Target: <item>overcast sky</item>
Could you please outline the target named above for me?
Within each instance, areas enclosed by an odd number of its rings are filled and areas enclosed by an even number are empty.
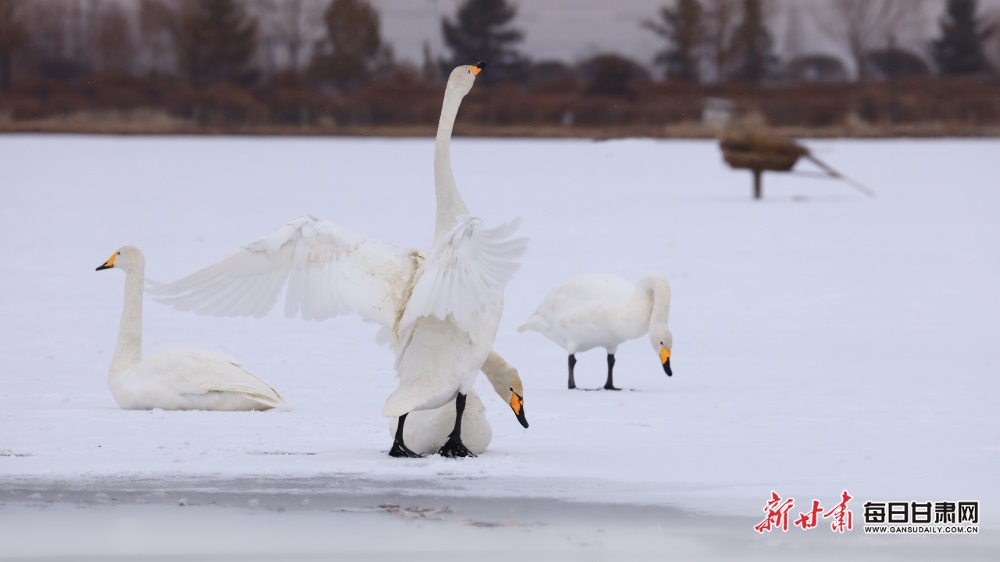
[[[621,53],[648,64],[660,46],[660,40],[649,32],[639,28],[642,19],[652,17],[667,0],[521,0],[514,2],[520,7],[516,23],[526,34],[522,49],[532,60],[557,59],[573,62],[598,52],[613,51]],[[393,44],[397,58],[420,62],[423,41],[428,40],[436,56],[443,51],[439,19],[444,15],[453,15],[461,0],[371,0],[381,11],[384,36]],[[791,21],[799,21],[801,29],[797,41],[809,44],[808,49],[842,55],[839,47],[831,42],[810,23],[807,17],[789,17],[796,9],[804,13],[815,7],[830,4],[829,0],[773,0],[772,32],[780,48],[787,39]],[[916,11],[923,2],[927,13],[921,18],[928,31],[924,35],[932,34],[938,17],[943,12],[945,0],[911,0]],[[1000,0],[980,0],[981,11],[1000,14]],[[913,43],[906,38],[900,38],[901,44]]]

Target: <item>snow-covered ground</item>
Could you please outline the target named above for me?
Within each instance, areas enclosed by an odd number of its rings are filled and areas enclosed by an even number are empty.
[[[477,383],[494,430],[493,445],[477,459],[391,459],[385,454],[392,440],[379,409],[395,385],[391,353],[374,342],[376,327],[349,316],[317,324],[273,315],[262,320],[205,318],[175,311],[146,300],[144,350],[184,346],[221,350],[237,358],[282,391],[291,409],[260,413],[121,411],[109,393],[106,378],[122,304],[123,274],[93,270],[121,245],[134,244],[145,250],[149,278],[169,281],[214,262],[299,215],[310,213],[403,246],[427,247],[433,231],[432,141],[424,139],[117,138],[2,136],[0,142],[0,488],[11,490],[11,502],[48,490],[121,490],[140,480],[148,493],[204,481],[209,489],[249,477],[260,486],[292,479],[307,493],[391,493],[458,501],[565,500],[593,505],[643,506],[741,518],[750,537],[771,490],[796,500],[793,517],[814,498],[831,508],[845,488],[854,497],[855,535],[859,535],[864,501],[980,500],[984,533],[955,544],[997,544],[1000,460],[1000,358],[1000,140],[878,141],[809,141],[820,157],[878,191],[871,200],[839,182],[766,174],[764,201],[750,201],[750,174],[728,170],[712,141],[456,140],[452,151],[456,178],[470,208],[493,225],[520,215],[531,247],[507,293],[505,316],[494,348],[518,368],[525,384],[525,409],[531,428],[524,430],[484,380]],[[667,378],[645,338],[619,348],[615,382],[630,391],[567,391],[565,352],[537,334],[514,332],[554,284],[582,272],[612,272],[634,279],[648,271],[663,271],[672,281],[673,378]],[[603,350],[578,355],[577,384],[598,388],[606,374]]]

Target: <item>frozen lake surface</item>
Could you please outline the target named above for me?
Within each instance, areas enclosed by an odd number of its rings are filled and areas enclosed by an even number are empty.
[[[395,384],[391,353],[374,342],[376,327],[351,316],[317,324],[273,315],[260,320],[203,318],[145,302],[143,348],[200,347],[232,354],[280,390],[291,409],[260,413],[121,411],[105,382],[121,309],[123,274],[93,270],[124,243],[144,249],[150,279],[171,280],[208,265],[301,214],[310,213],[405,247],[429,247],[433,229],[432,142],[428,139],[103,138],[64,136],[0,136],[0,318],[0,490],[6,490],[0,526],[22,543],[39,521],[88,520],[111,532],[117,518],[202,528],[197,519],[224,510],[198,494],[222,493],[228,521],[264,526],[292,519],[325,528],[324,516],[387,533],[444,536],[464,527],[504,544],[508,533],[536,532],[542,554],[564,524],[578,530],[604,527],[643,534],[652,554],[689,539],[704,545],[770,545],[868,552],[857,545],[932,553],[945,544],[972,557],[997,550],[1000,521],[989,517],[1000,503],[1000,416],[998,412],[1000,317],[1000,140],[816,141],[807,144],[825,160],[878,191],[872,200],[836,182],[766,174],[764,201],[750,201],[750,174],[728,170],[712,141],[455,140],[453,152],[456,179],[471,210],[493,225],[521,215],[530,248],[509,289],[495,349],[521,371],[529,429],[523,429],[483,379],[476,383],[495,433],[489,450],[476,459],[390,459],[388,423],[378,413]],[[630,391],[568,392],[564,351],[537,334],[514,332],[554,284],[580,273],[609,271],[635,280],[647,271],[663,271],[673,284],[674,377],[665,377],[647,340],[628,342],[618,351],[615,381]],[[978,537],[865,537],[858,528],[864,501],[978,500],[984,513]],[[793,516],[814,498],[831,507],[845,488],[853,495],[854,534],[791,529],[783,536],[753,532],[772,489],[797,501]],[[603,350],[578,355],[577,384],[599,388],[606,372]],[[456,522],[511,505],[526,505],[510,527],[483,527]],[[377,505],[429,506],[443,521],[412,521]],[[329,509],[277,509],[302,495]],[[668,522],[669,531],[629,524],[642,519]],[[627,554],[624,541],[592,552]],[[571,524],[576,506],[585,514],[586,525]],[[197,510],[178,511],[179,493]],[[169,497],[137,506],[138,497]],[[268,493],[285,497],[269,509]]]

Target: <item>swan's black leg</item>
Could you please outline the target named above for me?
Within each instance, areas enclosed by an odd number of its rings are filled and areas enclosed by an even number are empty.
[[[416,453],[411,450],[404,444],[403,437],[403,429],[406,418],[408,414],[404,414],[398,418],[397,428],[392,447],[389,452],[389,455],[394,457],[423,458],[422,454]]]
[[[607,357],[608,369],[607,381],[603,388],[607,390],[621,390],[613,386],[613,369],[615,362],[614,355],[609,353]]]
[[[461,427],[466,401],[466,395],[459,393],[456,398],[456,419],[455,426],[446,443],[439,449],[438,453],[443,456],[451,458],[462,457],[476,457],[461,441]]]
[[[576,387],[574,375],[574,369],[576,362],[575,354],[570,354],[568,360],[569,375],[568,382],[568,389],[575,389]]]

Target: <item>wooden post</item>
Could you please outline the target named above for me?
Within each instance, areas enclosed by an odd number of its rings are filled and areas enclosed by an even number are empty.
[[[754,194],[753,196],[755,200],[762,198],[762,170],[758,168],[755,168],[752,170],[754,178]]]

